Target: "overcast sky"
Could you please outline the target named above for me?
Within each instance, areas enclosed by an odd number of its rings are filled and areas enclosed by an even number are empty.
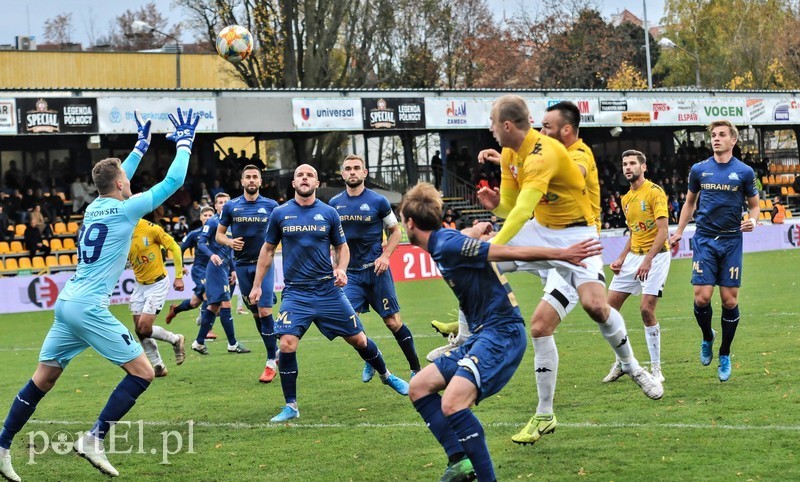
[[[3,12],[0,19],[0,44],[13,44],[16,35],[34,35],[38,42],[43,42],[43,23],[49,18],[62,13],[73,13],[73,40],[89,47],[90,25],[94,25],[95,37],[109,30],[109,23],[127,9],[138,10],[148,0],[130,0],[126,2],[111,1],[69,0],[23,0],[5,1],[1,2]],[[641,18],[643,9],[643,1],[617,0],[595,0],[604,16],[608,17],[626,8]],[[504,12],[507,17],[513,16],[519,9],[521,4],[530,5],[538,0],[487,0],[488,4],[498,18],[502,18]],[[646,0],[648,21],[652,25],[657,25],[663,14],[664,0]],[[151,0],[156,3],[160,11],[170,19],[170,24],[177,22],[182,14],[180,9],[172,7],[172,0]],[[184,34],[184,41],[190,41],[192,36]]]

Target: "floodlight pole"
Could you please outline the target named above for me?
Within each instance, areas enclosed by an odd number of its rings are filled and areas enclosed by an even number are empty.
[[[156,32],[174,41],[176,46],[176,88],[181,89],[181,63],[180,65],[181,48],[180,41],[174,36],[159,30],[144,21],[134,20],[131,25],[134,32],[147,33],[151,33]]]
[[[649,42],[649,33],[647,17],[646,0],[643,0],[643,23],[645,42],[647,72],[648,90],[652,90],[653,88],[652,76],[651,61],[650,47]]]

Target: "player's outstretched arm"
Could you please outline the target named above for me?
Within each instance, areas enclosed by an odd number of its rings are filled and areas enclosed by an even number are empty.
[[[507,216],[505,216],[506,220],[497,235],[490,241],[494,244],[505,244],[513,238],[530,218],[543,196],[543,193],[537,189],[523,189],[517,197],[516,203]]]
[[[130,199],[130,205],[128,212],[131,219],[140,218],[164,202],[183,185],[186,175],[196,128],[199,121],[199,116],[192,116],[193,112],[190,108],[185,119],[182,111],[177,109],[178,120],[170,113],[169,117],[175,128],[175,132],[168,134],[167,138],[176,142],[177,150],[175,157],[167,172],[166,178],[141,195]]]
[[[258,259],[255,276],[249,297],[250,299],[250,303],[255,305],[258,301],[261,295],[261,285],[266,274],[271,267],[273,262],[276,246],[265,242],[262,246]]]
[[[561,260],[580,266],[586,266],[581,262],[585,258],[598,255],[602,252],[602,246],[598,239],[588,239],[564,249],[540,247],[527,247],[500,245],[491,245],[489,249],[488,260],[492,262],[505,261],[528,261]]]
[[[137,140],[134,148],[122,164],[122,167],[127,177],[130,181],[138,167],[141,160],[149,148],[151,137],[150,129],[151,125],[151,120],[143,123],[138,111],[134,110],[134,117],[137,127]]]

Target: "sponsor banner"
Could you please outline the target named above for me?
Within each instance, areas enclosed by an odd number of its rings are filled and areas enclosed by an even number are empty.
[[[420,98],[362,98],[362,105],[363,125],[364,129],[425,129],[425,110],[424,99]]]
[[[746,99],[746,112],[749,122],[756,124],[795,124],[800,122],[800,101],[793,99],[781,99],[770,98],[766,99]]]
[[[18,125],[19,134],[84,133],[98,133],[97,101],[93,98],[55,98],[34,97],[30,98],[16,98]]]
[[[0,314],[28,312],[53,309],[59,294],[69,279],[74,275],[74,271],[64,271],[56,273],[38,276],[21,276],[0,278],[0,292],[5,293],[3,302],[0,306]],[[121,276],[112,293],[110,304],[124,304],[129,303],[134,287],[135,278],[132,270],[126,269]],[[194,284],[190,276],[186,275],[183,279],[185,286],[182,292],[175,291],[170,284],[170,290],[167,296],[168,300],[182,299],[191,297]],[[275,272],[275,291],[282,291],[284,284],[281,253],[276,253],[274,260]],[[174,267],[168,265],[167,269],[171,281],[174,279]]]
[[[134,110],[138,111],[143,121],[151,120],[151,133],[168,133],[174,131],[174,127],[169,118],[170,113],[175,116],[178,108],[185,112],[192,108],[193,114],[201,115],[196,132],[217,132],[217,120],[216,101],[212,99],[161,97],[106,97],[97,99],[99,126],[99,132],[104,134],[117,133],[137,133],[137,127],[134,117]]]
[[[292,116],[295,130],[360,130],[364,127],[362,119],[361,104],[361,99],[316,99],[292,98]]]
[[[0,134],[17,134],[17,120],[16,104],[14,99],[0,99]]]
[[[435,262],[427,252],[419,248],[409,244],[400,244],[390,258],[390,267],[394,281],[410,281],[437,278],[441,278],[441,274]]]
[[[491,107],[494,99],[464,98],[425,98],[425,124],[428,129],[461,129],[488,128],[490,124]]]
[[[746,106],[746,99],[742,98],[705,98],[699,104],[700,124],[708,124],[713,121],[718,120],[727,120],[735,124],[746,124],[750,121],[745,114]]]
[[[767,224],[757,227],[753,232],[743,233],[743,251],[746,253],[800,248],[800,220],[796,223],[778,224]],[[603,247],[603,260],[606,265],[617,259],[627,243],[628,237],[624,236],[602,236],[600,240]],[[695,233],[695,225],[689,225],[684,232],[681,241],[672,248],[672,258],[691,258],[693,254],[691,241]],[[674,233],[675,226],[671,226],[672,231],[670,235]]]

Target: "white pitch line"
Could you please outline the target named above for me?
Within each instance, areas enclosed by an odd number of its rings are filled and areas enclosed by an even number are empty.
[[[800,431],[800,425],[762,425],[694,424],[668,423],[649,424],[635,423],[627,423],[559,422],[559,427],[601,429],[666,429],[721,430],[746,431],[754,430],[767,431],[786,431],[795,432]],[[396,423],[337,423],[327,424],[321,423],[255,424],[236,422],[214,422],[194,421],[194,427],[237,429],[269,429],[284,428],[311,429],[334,428],[373,428],[377,429],[396,428],[425,428],[423,422],[415,423],[404,422]],[[93,422],[85,421],[61,420],[30,420],[28,424],[43,425],[78,425],[91,426]],[[152,420],[143,422],[144,426],[163,427],[179,427],[186,426],[191,420],[181,422]],[[495,428],[508,428],[521,427],[523,423],[493,422],[483,426]],[[138,425],[141,421],[130,421],[132,425]]]

